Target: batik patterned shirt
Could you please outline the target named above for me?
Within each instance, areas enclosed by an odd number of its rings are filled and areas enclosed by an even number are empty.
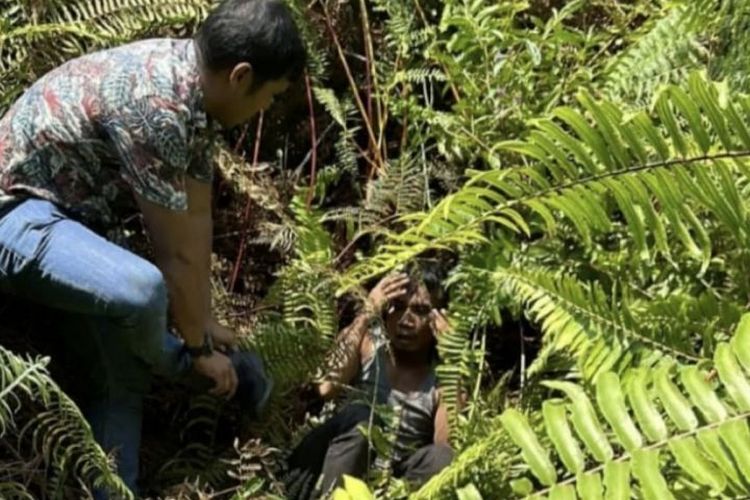
[[[152,202],[168,209],[180,211],[187,209],[186,176],[209,183],[212,176],[211,152],[216,136],[215,126],[210,126],[203,108],[195,48],[191,40],[157,39],[137,42],[74,59],[47,74],[28,89],[0,120],[0,199],[34,197],[50,200],[84,222],[107,228],[136,211],[133,192]]]

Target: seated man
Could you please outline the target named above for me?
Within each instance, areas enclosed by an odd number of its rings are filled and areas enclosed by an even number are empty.
[[[450,463],[453,453],[448,443],[449,433],[446,406],[441,404],[434,370],[436,359],[436,336],[447,329],[447,321],[439,310],[445,296],[436,273],[431,272],[424,266],[416,266],[416,272],[385,277],[370,291],[367,307],[337,338],[337,347],[329,361],[330,372],[317,387],[322,398],[332,398],[353,381],[362,402],[350,402],[334,417],[308,434],[290,456],[289,471],[286,482],[289,498],[301,499],[314,497],[313,489],[322,471],[322,480],[317,489],[317,495],[329,493],[341,480],[343,474],[362,478],[366,473],[375,453],[359,426],[367,427],[371,419],[371,403],[386,404],[396,409],[396,438],[390,460],[394,475],[405,479],[417,487]],[[380,323],[385,325],[385,336],[382,332]],[[379,421],[375,413],[372,420]]]

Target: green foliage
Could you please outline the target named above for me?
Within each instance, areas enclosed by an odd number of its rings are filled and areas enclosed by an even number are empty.
[[[95,0],[80,0],[72,1],[52,0],[45,2],[30,2],[14,1],[0,13],[0,113],[4,112],[7,108],[26,87],[45,73],[66,60],[87,52],[154,35],[170,33],[187,33],[206,13],[211,0],[117,0],[113,1]]]
[[[750,12],[750,2],[744,0],[736,1],[723,1],[721,12],[722,16],[717,25],[715,32],[716,46],[716,56],[711,61],[709,66],[712,73],[716,78],[726,78],[732,87],[745,92],[749,91],[747,72],[747,64],[743,56],[750,43],[750,37],[748,37],[748,16]]]
[[[639,33],[633,35],[634,43],[611,59],[605,71],[604,91],[609,97],[627,102],[648,102],[660,85],[667,83],[673,83],[685,79],[688,71],[705,65],[710,53],[707,45],[709,41],[707,35],[715,28],[719,18],[717,0],[701,0],[693,2],[686,2],[667,9],[663,17],[655,17],[640,27]]]
[[[302,195],[293,200],[293,210],[295,214],[295,257],[283,269],[265,302],[274,308],[260,317],[257,329],[250,340],[251,346],[259,352],[274,379],[276,392],[280,394],[296,385],[310,380],[322,365],[326,354],[331,348],[338,329],[334,293],[337,274],[331,266],[332,250],[330,235],[321,225],[321,214],[306,209]]]
[[[747,95],[748,1],[661,2],[601,0],[556,2],[509,2],[392,0],[321,2],[290,2],[304,30],[312,61],[306,83],[319,106],[314,119],[329,126],[315,138],[331,146],[310,187],[314,196],[301,191],[292,204],[293,223],[273,237],[272,246],[294,250],[265,301],[246,346],[259,350],[276,382],[274,402],[263,436],[274,442],[288,442],[290,395],[297,386],[314,380],[337,331],[336,293],[359,291],[362,284],[428,250],[451,249],[462,257],[450,280],[452,330],[439,338],[441,391],[450,411],[453,443],[458,453],[454,464],[412,496],[416,498],[505,498],[541,493],[553,498],[705,497],[747,493],[747,360],[741,340],[747,335],[747,318],[734,338],[731,334],[750,298],[747,201],[750,190],[750,99]],[[11,2],[0,17],[0,110],[4,110],[29,83],[59,62],[87,51],[155,34],[188,34],[210,6],[209,0],[136,0]],[[488,339],[507,316],[529,318],[542,338],[541,352],[530,365],[520,364],[520,390],[508,390],[509,379],[488,366]],[[164,470],[177,480],[185,470],[203,467],[208,480],[222,477],[225,464],[210,464],[206,448],[186,448]],[[241,475],[240,498],[261,494],[268,480]],[[34,420],[40,440],[58,438],[46,420]],[[58,404],[45,418],[74,414]],[[376,249],[371,257],[358,254],[362,242]],[[341,265],[354,254],[358,261],[342,274]],[[362,490],[352,482],[340,496]],[[48,459],[62,464],[64,454],[50,454]],[[0,486],[24,491],[22,482]],[[307,149],[311,137],[298,139]]]
[[[551,10],[546,18],[540,18],[530,10],[530,2],[516,1],[491,4],[475,1],[462,0],[442,2],[435,26],[429,25],[422,31],[429,34],[424,50],[424,60],[419,58],[413,63],[412,74],[424,74],[421,103],[409,106],[409,113],[419,117],[417,122],[426,126],[418,132],[435,141],[440,154],[463,169],[478,157],[493,167],[500,164],[496,143],[518,136],[525,130],[525,122],[552,107],[569,102],[576,89],[589,86],[603,60],[599,56],[609,35],[570,21],[586,8],[586,2],[568,2],[559,10]],[[440,101],[451,103],[448,112]],[[626,29],[617,26],[614,31]]]
[[[38,454],[47,470],[44,480],[44,489],[49,498],[66,498],[74,492],[71,488],[82,488],[89,491],[94,487],[105,489],[121,498],[132,498],[132,494],[117,475],[107,456],[94,440],[91,430],[77,407],[51,378],[46,368],[49,359],[43,358],[22,358],[0,346],[0,438],[19,457],[29,456],[29,451],[24,448],[30,442],[32,456]],[[0,489],[6,497],[33,498],[33,492],[25,475],[30,472],[21,467],[14,470],[4,470]],[[39,411],[33,416],[22,421],[17,420],[30,405],[38,405]]]
[[[354,477],[346,475],[345,474],[343,487],[336,488],[332,496],[333,500],[374,500],[374,497],[365,483]]]
[[[747,16],[750,3],[744,0],[698,0],[690,2],[666,3],[661,15],[653,16],[630,37],[634,43],[611,59],[602,73],[603,91],[612,99],[630,103],[648,103],[662,84],[683,82],[690,72],[700,68],[707,68],[714,79],[727,79],[733,88],[747,91],[746,66],[739,54],[748,46]]]
[[[731,344],[722,343],[717,348],[713,363],[721,381],[720,387],[712,387],[705,374],[695,365],[680,366],[676,374],[672,374],[670,363],[664,361],[656,371],[637,370],[623,382],[612,372],[603,373],[594,384],[595,404],[580,386],[567,382],[552,381],[544,383],[547,388],[564,393],[567,398],[546,400],[542,408],[545,430],[564,469],[560,474],[550,459],[549,447],[545,450],[523,415],[515,410],[507,410],[502,417],[504,427],[521,451],[529,470],[551,495],[576,488],[581,498],[601,498],[606,485],[608,498],[628,498],[635,489],[645,498],[674,498],[673,492],[699,494],[721,493],[731,496],[747,494],[745,458],[750,439],[746,421],[749,415],[750,386],[743,368],[750,317],[745,316]],[[609,427],[605,433],[600,414]],[[668,460],[674,468],[661,465]],[[657,396],[661,405],[661,411],[655,403]],[[631,482],[630,471],[637,483]],[[592,464],[586,465],[585,456]]]
[[[711,260],[711,241],[698,215],[709,213],[738,245],[747,246],[747,221],[741,195],[747,182],[745,165],[750,139],[746,125],[748,97],[729,93],[721,85],[708,82],[699,74],[692,75],[687,86],[666,86],[656,101],[653,112],[640,111],[625,113],[610,102],[594,100],[586,91],[578,95],[581,111],[568,107],[556,108],[548,118],[536,120],[534,129],[523,141],[507,141],[499,145],[506,151],[523,155],[530,165],[476,172],[462,189],[443,198],[433,211],[405,216],[410,228],[392,236],[381,252],[349,271],[349,278],[358,282],[408,259],[429,248],[474,246],[488,240],[483,230],[488,224],[495,237],[529,236],[541,232],[554,235],[559,225],[555,214],[559,214],[571,224],[586,247],[592,248],[595,236],[611,230],[616,223],[626,226],[637,258],[647,260],[659,255],[670,260],[678,249],[667,243],[670,238],[681,242],[681,256],[700,260],[705,271]]]
[[[706,497],[718,494],[736,498],[748,494],[746,457],[750,441],[747,420],[750,415],[750,388],[747,346],[750,341],[750,316],[745,315],[730,343],[718,344],[710,376],[699,365],[677,363],[670,357],[663,358],[655,370],[637,369],[622,378],[612,372],[604,372],[587,388],[565,381],[543,381],[543,386],[565,397],[548,399],[528,417],[515,409],[507,409],[499,419],[501,424],[491,437],[465,452],[458,461],[428,484],[417,496],[428,498],[458,474],[463,474],[478,462],[488,462],[480,453],[490,442],[496,446],[493,460],[504,460],[505,468],[495,469],[498,475],[478,484],[483,492],[502,493],[504,498],[544,494],[588,498],[630,498],[633,494],[645,498]]]

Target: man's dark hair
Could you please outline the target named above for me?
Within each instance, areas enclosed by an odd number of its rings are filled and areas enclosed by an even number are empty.
[[[290,11],[280,0],[224,0],[207,18],[197,32],[195,38],[203,64],[211,70],[218,71],[231,68],[245,61],[253,66],[255,89],[267,81],[285,78],[291,81],[298,79],[304,68],[306,57],[305,48]]]
[[[408,264],[405,270],[415,284],[423,284],[430,295],[434,307],[439,308],[443,308],[447,306],[448,300],[448,293],[443,283],[447,276],[446,265],[438,260],[430,259],[420,259],[418,258]]]

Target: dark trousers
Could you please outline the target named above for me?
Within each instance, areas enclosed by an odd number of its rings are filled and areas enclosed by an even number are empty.
[[[288,499],[304,500],[316,498],[328,493],[340,483],[343,474],[363,478],[375,455],[363,433],[357,428],[359,424],[367,425],[370,418],[370,410],[367,406],[358,404],[347,406],[335,416],[309,433],[295,449],[289,459],[289,471],[285,479]],[[415,486],[420,486],[449,464],[454,456],[450,446],[443,444],[430,444],[417,450],[406,459],[393,464],[393,472],[396,477],[402,477]],[[322,480],[316,489],[316,484],[321,473]]]

